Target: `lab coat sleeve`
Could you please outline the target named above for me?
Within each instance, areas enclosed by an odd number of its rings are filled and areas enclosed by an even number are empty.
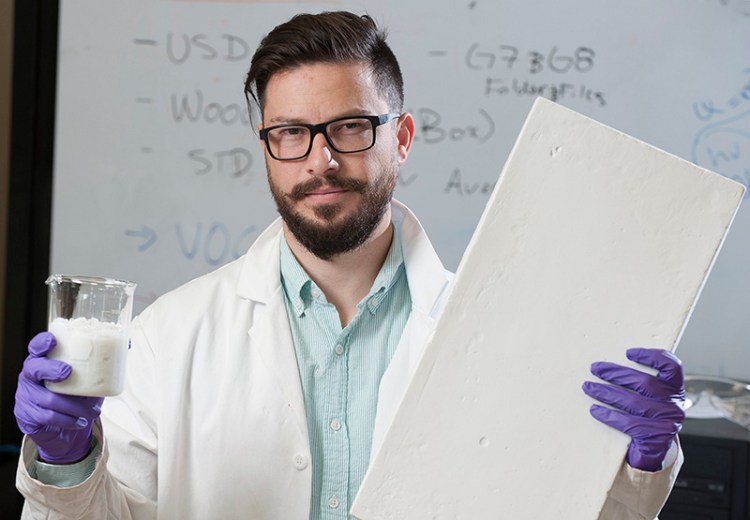
[[[159,400],[154,381],[153,352],[136,318],[131,333],[133,346],[128,355],[127,378],[124,392],[120,396],[105,398],[101,419],[95,422],[94,433],[102,452],[91,475],[83,482],[75,486],[62,488],[44,484],[30,476],[27,467],[37,456],[37,448],[29,438],[24,439],[17,475],[16,486],[26,499],[21,519],[120,519],[124,520],[156,518],[157,488],[157,442],[155,418]]]
[[[672,464],[657,472],[642,471],[631,467],[624,461],[610,490],[607,499],[599,516],[599,520],[654,520],[665,503],[667,499],[684,460],[683,454],[677,442],[671,448],[677,451]],[[668,453],[667,459],[671,458]]]

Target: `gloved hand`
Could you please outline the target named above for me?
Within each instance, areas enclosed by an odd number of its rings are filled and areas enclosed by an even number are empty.
[[[680,430],[685,417],[684,407],[685,391],[681,361],[671,352],[659,349],[631,348],[626,351],[627,359],[657,369],[658,375],[652,375],[613,363],[603,362],[592,363],[591,370],[592,374],[612,384],[588,382],[583,383],[583,390],[589,396],[615,408],[610,408],[594,404],[589,411],[593,417],[629,435],[632,439],[627,452],[627,462],[632,467],[648,471],[658,471],[675,437]]]
[[[55,347],[56,341],[53,335],[47,332],[43,332],[36,335],[30,342],[28,346],[29,355],[24,362],[19,378],[14,411],[20,430],[34,441],[38,448],[40,458],[45,462],[62,464],[76,462],[86,457],[90,450],[93,422],[99,416],[103,398],[64,395],[52,392],[44,386],[44,380],[58,382],[68,378],[72,369],[69,365],[61,361],[49,359],[45,356]]]

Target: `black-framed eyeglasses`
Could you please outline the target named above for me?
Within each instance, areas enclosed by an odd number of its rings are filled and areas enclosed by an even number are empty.
[[[311,151],[314,138],[318,133],[322,133],[333,150],[340,153],[354,153],[368,150],[374,146],[376,139],[376,128],[399,117],[398,113],[389,113],[380,115],[367,115],[343,117],[315,125],[298,123],[277,125],[261,129],[259,133],[260,138],[265,141],[268,152],[274,159],[282,161],[298,160],[307,156]]]

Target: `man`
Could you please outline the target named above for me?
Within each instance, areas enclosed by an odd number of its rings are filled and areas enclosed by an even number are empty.
[[[26,518],[179,518],[328,519],[345,518],[367,468],[377,432],[384,431],[406,382],[409,356],[419,351],[452,279],[443,268],[419,223],[407,208],[391,199],[399,170],[408,157],[414,133],[413,117],[402,112],[403,90],[398,63],[371,18],[342,12],[298,16],[270,32],[254,55],[245,90],[258,103],[270,188],[282,218],[262,233],[245,256],[164,296],[134,320],[125,393],[106,400],[56,395],[44,389],[43,380],[63,380],[71,369],[45,357],[55,342],[46,332],[34,338],[18,384],[16,417],[26,436],[18,474],[18,487],[26,497]],[[665,499],[681,462],[675,439],[684,415],[680,405],[684,394],[680,362],[666,351],[631,350],[630,359],[658,368],[657,377],[612,364],[594,364],[593,373],[615,384],[585,383],[584,391],[619,410],[596,406],[591,411],[597,418],[631,434],[633,441],[601,518],[654,518]]]

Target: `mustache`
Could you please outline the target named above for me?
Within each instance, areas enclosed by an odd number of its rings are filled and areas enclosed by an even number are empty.
[[[295,186],[287,196],[295,201],[301,200],[310,192],[323,187],[327,187],[357,192],[361,192],[365,190],[367,186],[366,182],[357,179],[349,178],[331,177],[324,179],[316,177]]]

